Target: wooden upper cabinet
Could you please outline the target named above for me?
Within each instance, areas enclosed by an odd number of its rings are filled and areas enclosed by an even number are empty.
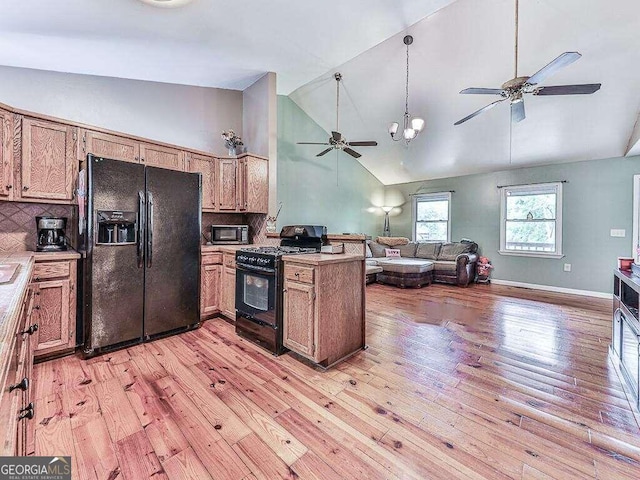
[[[24,117],[22,121],[22,138],[21,181],[20,191],[14,194],[24,199],[39,199],[72,202],[74,185],[77,175],[78,166],[76,157],[77,127]]]
[[[0,198],[4,199],[8,199],[12,198],[13,186],[13,175],[12,171],[13,163],[13,114],[4,110],[0,110]]]
[[[248,213],[268,213],[268,197],[269,189],[268,166],[268,160],[251,156],[246,156],[238,161],[238,201],[239,209]]]
[[[217,166],[217,192],[218,206],[220,211],[235,211],[238,209],[237,196],[237,159],[223,158],[225,159],[218,159]]]
[[[187,172],[202,173],[202,210],[210,212],[217,211],[215,180],[215,166],[216,162],[214,158],[191,153],[186,153],[186,168]]]
[[[83,158],[90,153],[96,156],[135,163],[139,163],[140,159],[140,143],[132,139],[117,136],[89,130],[85,130],[82,135],[83,143]]]
[[[184,152],[180,150],[158,145],[141,143],[140,146],[140,161],[148,166],[152,166],[180,171],[184,171]]]

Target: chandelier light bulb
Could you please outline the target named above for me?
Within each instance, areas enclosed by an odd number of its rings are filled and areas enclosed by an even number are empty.
[[[411,140],[416,137],[417,133],[413,128],[408,128],[404,130],[403,135],[404,139],[407,140]]]
[[[400,125],[396,122],[394,122],[390,124],[388,130],[389,134],[393,136],[394,135],[397,133],[399,126]]]

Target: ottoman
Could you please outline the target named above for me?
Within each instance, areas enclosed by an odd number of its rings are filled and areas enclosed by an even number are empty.
[[[433,276],[434,263],[430,261],[412,258],[396,258],[392,259],[378,259],[378,265],[384,270],[377,274],[377,281],[380,283],[390,284],[402,287],[420,287],[431,284]]]
[[[379,266],[375,265],[367,265],[366,268],[366,280],[365,284],[367,285],[376,281],[377,274],[383,271],[383,268]]]

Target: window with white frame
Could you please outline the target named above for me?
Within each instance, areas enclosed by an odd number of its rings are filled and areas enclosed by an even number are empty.
[[[451,196],[451,192],[445,192],[441,193],[436,193],[416,195],[413,198],[412,214],[413,226],[413,239],[417,242],[449,242],[451,237],[451,218],[450,214]]]
[[[500,254],[550,257],[557,258],[562,257],[562,182],[506,187],[501,188],[501,205]]]

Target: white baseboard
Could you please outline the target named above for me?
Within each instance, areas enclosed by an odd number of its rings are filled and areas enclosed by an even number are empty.
[[[613,298],[612,294],[608,293],[584,290],[564,288],[562,287],[551,286],[535,284],[495,279],[491,279],[491,283],[498,285],[502,285],[515,287],[526,288],[536,290],[546,291],[566,294],[586,296],[598,298],[609,299]]]

